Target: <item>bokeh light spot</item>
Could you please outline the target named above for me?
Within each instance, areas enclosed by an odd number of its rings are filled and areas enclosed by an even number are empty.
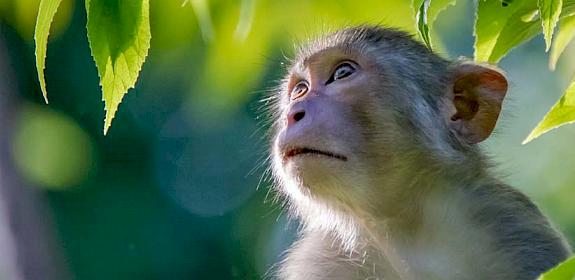
[[[64,114],[33,106],[27,105],[23,109],[18,121],[12,141],[12,153],[16,164],[22,174],[25,178],[38,185],[52,190],[63,189],[79,184],[86,178],[92,164],[93,156],[93,146],[89,137],[73,120]]]
[[[240,115],[219,126],[215,125],[206,126],[202,124],[211,123],[206,120],[186,118],[185,114],[179,112],[174,114],[162,129],[156,152],[156,176],[161,190],[183,208],[196,215],[206,217],[221,216],[242,204],[253,195],[256,189],[258,176],[250,176],[250,171],[257,167],[259,150],[261,148],[252,136],[256,128],[254,123]]]

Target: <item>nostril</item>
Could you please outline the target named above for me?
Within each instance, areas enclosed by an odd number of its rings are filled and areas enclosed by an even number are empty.
[[[305,111],[303,110],[297,110],[297,111],[290,113],[287,118],[287,125],[290,126],[298,122],[304,118],[305,116]]]
[[[304,118],[305,115],[305,111],[302,111],[295,113],[293,116],[294,121],[297,122]]]

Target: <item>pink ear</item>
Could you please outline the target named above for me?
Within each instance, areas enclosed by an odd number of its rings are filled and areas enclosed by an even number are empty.
[[[452,90],[449,95],[456,112],[450,116],[450,127],[465,141],[471,144],[479,143],[487,138],[492,132],[496,124],[501,108],[502,102],[507,91],[508,84],[506,78],[499,71],[489,67],[470,63],[468,64],[459,64],[453,68],[452,77]]]

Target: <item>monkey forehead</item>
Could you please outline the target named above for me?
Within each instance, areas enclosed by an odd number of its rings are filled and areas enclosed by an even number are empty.
[[[339,46],[334,46],[323,49],[321,49],[304,57],[301,57],[295,61],[290,70],[290,73],[303,73],[307,70],[312,71],[316,68],[331,68],[333,63],[337,63],[343,60],[352,60],[361,63],[363,59],[366,63],[370,59],[366,59],[367,55],[362,53],[358,50],[350,48],[342,48]]]
[[[343,55],[359,54],[363,57],[371,57],[370,60],[374,61],[382,55],[389,56],[399,53],[418,51],[422,48],[419,43],[414,40],[410,34],[392,28],[388,28],[376,25],[360,25],[358,26],[345,28],[330,34],[312,40],[300,46],[297,50],[295,59],[292,63],[292,69],[300,68],[303,66],[307,66],[318,56],[328,50],[337,50]]]
[[[360,32],[350,32],[352,29],[344,29],[326,36],[320,37],[301,45],[297,50],[294,66],[308,66],[319,58],[325,54],[333,54],[337,53],[345,55],[348,55],[360,53],[365,53],[365,49],[368,45],[364,40],[363,36],[359,36]]]

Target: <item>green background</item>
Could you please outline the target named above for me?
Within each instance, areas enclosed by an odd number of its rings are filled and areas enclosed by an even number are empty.
[[[102,136],[103,110],[97,72],[88,47],[84,6],[82,1],[64,0],[57,15],[48,49],[46,76],[50,105],[43,104],[34,65],[33,30],[38,0],[0,0],[0,41],[11,76],[0,77],[0,83],[11,83],[14,106],[10,127],[0,127],[0,138],[7,140],[9,153],[3,158],[15,166],[14,174],[39,193],[40,198],[47,206],[43,217],[55,235],[55,247],[71,277],[77,279],[260,279],[295,237],[297,221],[289,222],[279,203],[273,203],[273,193],[269,193],[271,182],[263,176],[268,143],[266,122],[260,101],[284,74],[283,62],[293,53],[293,43],[343,25],[370,22],[396,26],[414,31],[413,15],[407,1],[223,1],[209,1],[209,15],[179,1],[151,1],[151,49],[137,84],[124,98],[108,136]],[[521,142],[563,92],[575,68],[575,49],[569,48],[554,73],[548,70],[543,37],[539,37],[514,50],[500,64],[510,79],[510,89],[495,134],[482,145],[496,163],[494,170],[506,182],[527,193],[571,240],[575,242],[575,128],[566,126],[522,147]],[[446,57],[473,56],[473,1],[460,1],[439,16],[432,33],[438,53]]]

